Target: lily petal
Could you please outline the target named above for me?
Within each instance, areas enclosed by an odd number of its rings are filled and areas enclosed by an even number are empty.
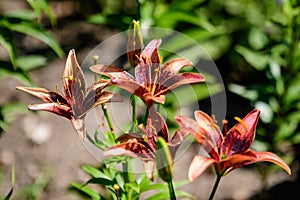
[[[149,119],[151,119],[150,123],[149,124],[150,128],[154,128],[157,135],[157,137],[162,137],[165,141],[169,141],[169,134],[167,126],[165,121],[163,117],[155,110],[153,106],[150,108],[149,115]]]
[[[121,143],[108,148],[104,153],[104,155],[109,156],[125,155],[141,159],[141,160],[146,161],[154,160],[155,158],[154,150],[151,149],[151,148],[141,135],[137,134],[129,133],[131,134],[125,134],[116,139],[116,142],[121,142]]]
[[[198,142],[198,143],[202,145],[205,138],[205,134],[199,132],[198,125],[196,121],[184,116],[176,116],[175,118],[177,122],[180,126],[181,128],[187,132],[188,132],[193,135]]]
[[[147,104],[152,100],[159,103],[164,103],[165,98],[164,97],[163,95],[158,96],[154,96],[142,85],[141,85],[135,81],[127,80],[119,78],[114,78],[114,77],[110,79],[112,79],[112,83],[123,89],[124,89],[133,94],[134,94],[144,100]]]
[[[90,67],[91,70],[96,73],[113,78],[111,77],[120,78],[126,80],[130,80],[135,81],[134,77],[130,74],[128,72],[124,71],[121,69],[117,67],[111,66],[110,65],[98,64],[99,65],[94,65]]]
[[[144,49],[140,56],[139,64],[137,65],[141,65],[141,66],[149,64],[160,64],[160,59],[158,53],[158,49],[160,46],[162,41],[160,40],[162,39],[154,39],[153,41],[152,39]]]
[[[161,74],[159,79],[159,83],[160,82],[179,73],[179,71],[183,68],[187,66],[192,66],[193,64],[192,62],[187,59],[183,58],[176,58],[166,63],[161,69]]]
[[[45,102],[50,103],[54,102],[53,101],[51,98],[50,93],[47,89],[43,88],[39,88],[25,87],[16,87],[17,90],[20,90],[28,93],[39,98]]]
[[[239,122],[230,129],[226,134],[224,138],[223,146],[222,147],[223,153],[227,154],[225,155],[230,155],[247,151],[250,147],[251,146],[255,136],[256,126],[258,122],[260,111],[256,109],[254,109],[249,113]]]
[[[216,160],[211,158],[203,157],[198,155],[196,156],[195,156],[189,168],[188,175],[189,180],[192,181],[196,179],[198,177],[210,166],[216,162]]]
[[[185,72],[185,73],[178,74],[171,77],[167,79],[160,83],[159,82],[159,86],[156,90],[157,95],[162,95],[167,93],[180,86],[185,84],[189,84],[203,82],[205,81],[205,79],[203,75],[196,73]]]
[[[281,158],[274,154],[270,152],[254,152],[256,156],[256,158],[255,162],[264,162],[262,161],[270,162],[277,165],[283,169],[290,175],[291,175],[291,170],[290,168]],[[251,149],[250,151],[252,151]]]
[[[155,164],[156,164],[155,161],[145,161],[144,163],[144,167],[146,175],[147,175],[148,179],[153,181],[154,176]]]
[[[223,175],[225,175],[237,168],[250,164],[256,161],[257,158],[256,157],[255,152],[249,150],[247,151],[239,154],[235,154],[229,157],[224,159],[217,164],[216,167],[216,168],[219,173],[223,173]]]
[[[174,161],[175,155],[179,147],[185,139],[189,134],[188,132],[181,128],[179,128],[175,133],[168,144],[170,151],[171,155]]]
[[[71,119],[72,115],[73,115],[72,111],[70,107],[64,105],[60,105],[57,103],[42,103],[44,104],[40,104],[28,105],[28,109],[38,111],[40,110],[45,111],[51,112],[58,115],[65,117],[69,119]]]
[[[204,135],[205,135],[205,139],[202,144],[202,145],[212,158],[219,159],[219,152],[218,150],[223,140],[223,136],[221,131],[219,127],[213,119],[205,113],[201,111],[195,111],[195,117],[199,127],[198,133],[199,132]]]
[[[82,139],[84,140],[86,137],[86,132],[85,123],[84,116],[81,118],[76,119],[72,117],[71,120],[71,122],[74,128],[78,134],[81,138]]]
[[[66,63],[65,68],[65,69],[63,73],[63,81],[66,99],[70,101],[71,102],[68,103],[73,104],[81,104],[83,101],[85,95],[86,83],[84,75],[80,67],[76,58],[75,50],[74,49],[70,50]],[[75,101],[73,103],[71,101]]]

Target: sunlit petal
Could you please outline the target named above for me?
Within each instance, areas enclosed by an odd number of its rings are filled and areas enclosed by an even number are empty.
[[[277,165],[283,169],[290,175],[291,175],[291,170],[290,168],[281,158],[274,154],[270,152],[255,152],[256,158],[255,162],[260,162],[264,161],[273,163]]]
[[[108,65],[101,64],[97,64],[90,67],[90,69],[94,72],[105,76],[119,78],[126,80],[130,80],[134,81],[135,80],[133,76],[125,71],[124,71],[121,69],[120,68]]]
[[[259,110],[255,109],[254,109],[246,116],[242,119],[242,123],[240,122],[239,122],[228,131],[224,139],[223,146],[223,152],[224,152],[229,155],[240,153],[244,152],[249,149],[252,144],[253,141],[255,136],[256,126],[259,118],[260,112]]]
[[[198,73],[194,73],[187,72],[179,74],[178,74],[171,77],[160,83],[159,87],[156,90],[158,95],[159,94],[165,94],[182,85],[195,83],[204,82],[205,80],[204,76]]]
[[[44,88],[40,88],[24,87],[16,87],[16,89],[26,92],[30,94],[39,98],[45,102],[49,103],[53,102],[50,95],[49,91]]]
[[[28,105],[28,109],[38,111],[46,111],[51,112],[58,115],[65,117],[69,119],[71,119],[72,114],[73,115],[72,111],[70,107],[64,105],[60,105],[56,103],[42,103],[44,104],[40,104]]]
[[[189,168],[188,175],[189,180],[193,181],[194,180],[198,177],[210,166],[214,163],[216,162],[215,159],[205,157],[197,156],[199,155],[195,156]]]

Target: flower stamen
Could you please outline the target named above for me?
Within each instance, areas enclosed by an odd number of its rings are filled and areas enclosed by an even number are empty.
[[[224,136],[228,131],[228,121],[224,119],[223,121],[222,119],[223,128]]]
[[[243,135],[243,132],[241,131],[236,127],[233,128],[241,135]]]
[[[234,119],[240,123],[246,131],[247,132],[248,132],[248,128],[246,124],[242,119],[238,117],[234,117]]]

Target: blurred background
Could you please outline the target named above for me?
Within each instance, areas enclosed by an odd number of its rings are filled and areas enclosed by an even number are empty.
[[[15,168],[15,179],[14,199],[82,199],[79,195],[68,190],[72,181],[84,182],[89,178],[81,169],[81,165],[87,164],[96,166],[100,164],[86,151],[67,120],[44,112],[33,113],[27,110],[26,105],[40,101],[28,95],[17,91],[15,87],[20,85],[44,87],[55,91],[55,84],[61,84],[61,78],[67,53],[71,49],[75,49],[80,64],[85,56],[97,45],[111,36],[128,29],[133,19],[140,21],[142,28],[155,27],[167,28],[178,31],[192,38],[202,46],[215,63],[223,78],[227,100],[222,106],[226,106],[227,117],[230,126],[234,124],[233,116],[242,117],[255,107],[262,111],[253,148],[258,151],[270,151],[275,153],[286,161],[292,168],[292,176],[288,176],[273,165],[262,163],[237,170],[223,179],[215,199],[294,199],[299,194],[300,130],[299,122],[300,118],[300,53],[299,49],[300,25],[300,4],[298,0],[271,0],[267,1],[255,0],[159,0],[155,1],[151,0],[94,0],[86,1],[80,0],[68,1],[34,0],[21,1],[13,0],[0,0],[0,156],[0,198],[10,191],[12,164]],[[200,199],[204,199],[208,196],[214,179],[210,171],[194,182],[183,188]],[[213,78],[209,77],[210,83],[215,86],[207,93],[207,85],[200,85],[203,89],[203,94],[197,95],[199,107],[210,114],[210,94],[216,98],[223,92]],[[194,57],[197,53],[192,46],[184,41],[176,40],[171,47]],[[176,168],[185,167],[178,164],[175,168],[175,178],[186,179],[187,175],[176,172]],[[169,113],[176,107],[175,101],[171,101],[165,106]],[[115,62],[121,66],[126,64],[126,56]],[[193,155],[188,155],[182,160],[183,165],[190,161]],[[113,45],[107,49],[108,53],[119,50]],[[198,63],[205,64],[205,58],[199,57]],[[164,59],[172,55],[164,54]]]

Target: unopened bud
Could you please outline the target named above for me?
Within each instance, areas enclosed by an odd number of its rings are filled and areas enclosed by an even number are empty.
[[[157,142],[156,143],[156,160],[158,172],[160,177],[163,181],[168,182],[172,181],[173,171],[173,163],[171,154],[168,146],[165,140],[161,137],[159,137]]]
[[[133,20],[132,24],[130,25],[130,29],[128,35],[127,50],[127,54],[128,60],[131,66],[135,67],[138,63],[140,55],[142,51],[143,44],[143,40],[142,35],[140,29],[139,21],[137,21]]]

